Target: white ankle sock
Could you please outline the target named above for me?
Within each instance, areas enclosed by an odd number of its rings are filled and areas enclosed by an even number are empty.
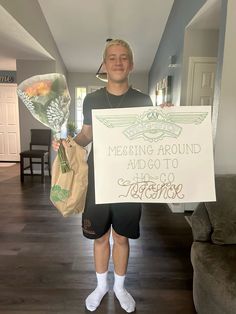
[[[85,302],[86,306],[86,308],[90,311],[95,311],[100,304],[103,298],[108,291],[109,290],[108,283],[107,279],[108,271],[104,273],[96,273],[97,279],[97,286],[95,290],[87,297]]]
[[[135,302],[133,298],[127,291],[124,287],[125,274],[124,276],[121,276],[117,275],[114,271],[114,274],[115,280],[113,289],[116,296],[119,302],[121,307],[127,312],[130,313],[134,311],[135,311]]]

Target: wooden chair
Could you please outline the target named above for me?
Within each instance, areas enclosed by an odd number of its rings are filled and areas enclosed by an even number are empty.
[[[27,175],[41,175],[41,182],[44,182],[45,173],[44,175],[45,165],[47,165],[48,166],[49,176],[51,176],[50,150],[51,146],[51,130],[49,129],[31,129],[31,139],[29,147],[29,150],[21,152],[20,155],[20,172],[21,182],[24,182],[24,176]],[[41,166],[41,174],[37,174],[33,172],[33,165],[36,164],[40,164]],[[29,160],[29,165],[25,167],[24,161],[28,158]],[[26,172],[23,171],[27,169],[30,169],[30,174],[24,173]]]

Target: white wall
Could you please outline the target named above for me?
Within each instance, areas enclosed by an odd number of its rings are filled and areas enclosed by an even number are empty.
[[[236,46],[235,34],[236,24],[235,16],[236,8],[236,0],[228,0],[226,27],[225,39],[224,56],[222,74],[221,89],[219,110],[215,144],[215,170],[217,174],[236,173],[236,78],[235,80],[236,66],[235,58]]]

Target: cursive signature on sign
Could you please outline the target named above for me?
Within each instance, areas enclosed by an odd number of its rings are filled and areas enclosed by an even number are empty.
[[[123,197],[126,198],[129,196],[135,199],[145,200],[146,199],[151,199],[155,200],[160,198],[172,200],[176,199],[180,199],[180,200],[184,198],[183,189],[183,184],[174,184],[173,182],[157,183],[153,181],[150,180],[138,182],[134,182],[122,178],[118,179],[118,185],[124,187],[128,188],[127,189],[125,194],[119,195],[119,197]]]

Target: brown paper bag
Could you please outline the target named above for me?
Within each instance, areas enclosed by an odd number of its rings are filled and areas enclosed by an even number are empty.
[[[70,172],[62,173],[60,163],[58,156],[54,160],[52,168],[51,188],[50,195],[50,199],[54,205],[61,213],[65,217],[74,214],[80,213],[84,211],[87,190],[88,180],[88,175],[87,154],[86,150],[82,147],[75,143],[75,141],[69,137],[65,140],[67,144],[65,148],[65,152],[71,169]]]

